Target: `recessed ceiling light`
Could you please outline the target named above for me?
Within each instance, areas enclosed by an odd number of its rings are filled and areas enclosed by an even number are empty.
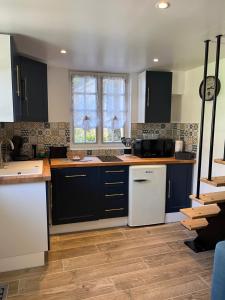
[[[156,3],[156,7],[160,9],[166,9],[170,6],[169,2],[165,1],[160,1]]]
[[[66,54],[68,52],[64,49],[61,49],[60,52],[62,54]]]
[[[159,59],[158,58],[154,58],[153,61],[155,62],[159,62]]]

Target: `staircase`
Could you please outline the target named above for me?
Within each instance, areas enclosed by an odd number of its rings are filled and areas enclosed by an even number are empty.
[[[196,239],[191,241],[185,241],[185,244],[189,246],[193,251],[198,252],[213,249],[218,241],[225,239],[225,191],[220,192],[214,192],[210,193],[200,194],[198,199],[195,194],[190,196],[190,199],[195,201],[201,204],[201,206],[190,208],[184,208],[179,211],[187,217],[187,218],[181,221],[182,225],[189,230],[196,230],[198,235]],[[216,186],[225,186],[225,177],[222,185],[221,176],[219,177],[215,177],[209,182],[206,178],[200,180],[203,182],[212,185]],[[217,159],[213,162],[225,165],[225,161]],[[218,181],[220,184],[218,185]]]
[[[221,38],[224,36],[220,34],[216,36],[217,43],[216,50],[215,77],[215,91],[213,99],[211,125],[210,148],[209,155],[208,174],[208,178],[201,178],[202,155],[203,149],[204,124],[205,114],[205,108],[207,89],[208,56],[210,40],[205,40],[205,55],[204,66],[203,89],[201,112],[199,148],[196,195],[191,195],[190,198],[195,201],[199,202],[203,206],[192,208],[184,208],[179,211],[188,217],[180,223],[189,230],[196,230],[197,236],[194,240],[190,240],[183,242],[191,249],[196,252],[204,251],[214,249],[218,241],[225,240],[225,192],[219,192],[200,194],[200,186],[201,182],[217,187],[221,187],[225,186],[225,176],[212,177],[213,153],[214,144],[215,128],[218,88],[218,83],[220,59]],[[225,149],[223,159],[217,159],[213,162],[225,165]]]

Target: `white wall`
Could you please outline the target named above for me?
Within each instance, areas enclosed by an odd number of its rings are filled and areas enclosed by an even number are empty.
[[[12,122],[14,121],[13,110],[13,104],[12,83],[11,62],[11,52],[10,37],[11,36],[7,35],[0,34],[0,88],[0,122]]]
[[[71,117],[70,114],[71,109],[70,90],[70,86],[69,73],[68,69],[60,68],[58,67],[48,66],[48,100],[49,118],[49,122],[69,122]]]
[[[48,65],[48,92],[49,114],[49,122],[69,122],[71,117],[70,115],[71,109],[70,84],[69,74],[69,70],[59,67],[52,66]],[[181,101],[180,96],[184,93],[185,79],[185,73],[173,71],[173,85],[172,89],[173,93],[172,102],[172,119],[171,117],[172,122],[179,122],[180,116],[180,105]],[[129,86],[130,105],[131,115],[131,123],[135,123],[138,122],[138,73],[131,73],[129,76],[130,85]]]
[[[184,94],[181,98],[180,113],[180,122],[193,122],[200,123],[201,105],[201,100],[199,96],[199,86],[201,81],[203,77],[203,66],[198,68],[193,69],[186,72],[185,86],[185,90]],[[221,90],[218,99],[216,120],[215,139],[214,154],[214,158],[220,158],[223,156],[225,136],[225,68],[225,59],[222,59],[220,65],[220,72],[219,76],[221,83]],[[208,162],[209,148],[210,138],[211,124],[212,102],[206,102],[205,126],[204,143],[203,150],[203,154],[202,175],[207,178],[208,170]],[[213,169],[213,176],[225,175],[225,166],[214,164]],[[205,184],[201,184],[201,192],[214,191],[218,191],[223,189],[213,188]],[[209,66],[208,75],[214,75],[214,70],[215,64],[211,63]],[[194,191],[195,193],[196,179],[196,174],[197,166],[195,166],[195,170]]]

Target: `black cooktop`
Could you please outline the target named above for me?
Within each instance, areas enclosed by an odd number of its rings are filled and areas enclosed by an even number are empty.
[[[121,159],[115,156],[111,155],[112,156],[96,156],[103,162],[114,162],[123,161]]]

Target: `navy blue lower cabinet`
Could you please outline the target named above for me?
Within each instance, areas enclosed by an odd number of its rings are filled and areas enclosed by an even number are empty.
[[[95,220],[99,218],[100,211],[99,198],[99,168],[95,167],[89,167],[84,168],[72,168],[52,169],[52,221],[53,225],[78,222],[85,221]]]
[[[168,165],[167,168],[167,176],[166,199],[166,213],[177,212],[182,208],[186,208],[191,206],[191,201],[189,198],[190,193],[191,195],[192,189],[193,164],[174,164],[172,165]]]
[[[117,166],[113,167],[100,167],[100,189],[101,193],[100,200],[100,218],[105,218],[122,217],[128,215],[128,177],[129,171],[128,173],[129,168],[126,166]]]

